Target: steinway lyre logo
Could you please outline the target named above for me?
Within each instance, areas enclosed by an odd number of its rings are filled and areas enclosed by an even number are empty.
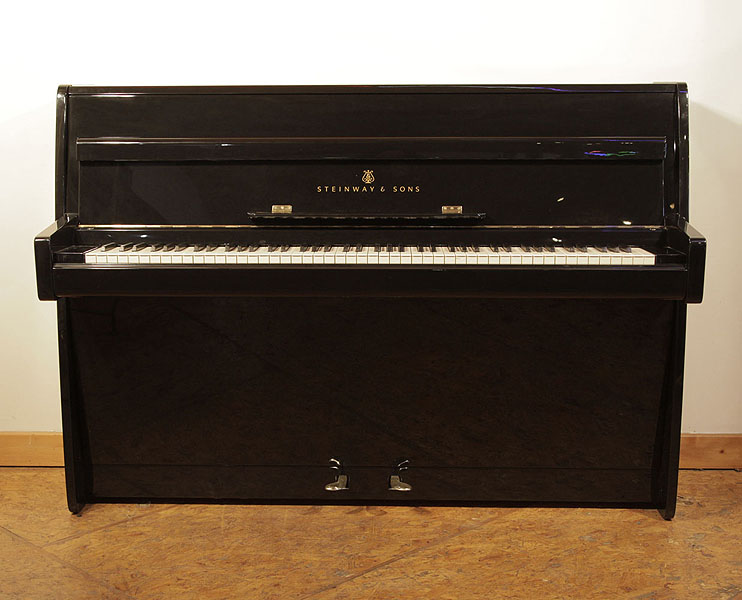
[[[373,170],[364,170],[364,172],[362,178],[362,182],[366,184],[370,184],[374,182],[375,178],[373,174]]]

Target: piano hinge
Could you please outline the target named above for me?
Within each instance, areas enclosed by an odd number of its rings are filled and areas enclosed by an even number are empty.
[[[441,207],[441,213],[445,215],[448,214],[463,214],[463,207],[459,205],[445,205]]]
[[[293,209],[292,205],[271,205],[271,212],[274,214],[288,214],[292,213]]]

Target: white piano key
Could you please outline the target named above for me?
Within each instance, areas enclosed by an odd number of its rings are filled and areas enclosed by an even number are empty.
[[[379,251],[378,254],[378,264],[390,264],[390,254],[384,245],[383,247],[382,245],[380,253]]]

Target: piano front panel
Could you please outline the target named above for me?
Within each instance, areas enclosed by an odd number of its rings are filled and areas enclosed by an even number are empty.
[[[94,496],[99,499],[127,497],[215,499],[414,502],[519,501],[652,503],[652,478],[657,458],[663,381],[655,375],[666,370],[674,303],[660,300],[511,300],[380,298],[81,298],[70,300],[73,338]],[[414,486],[409,496],[387,490],[393,462],[402,457],[412,461],[405,478]],[[351,490],[333,493],[323,489],[332,478],[327,462],[335,456],[345,462]]]

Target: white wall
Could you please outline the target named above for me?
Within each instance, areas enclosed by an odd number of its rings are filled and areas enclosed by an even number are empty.
[[[31,238],[53,220],[53,160],[55,93],[57,84],[136,85],[197,84],[468,83],[563,83],[688,81],[691,100],[691,220],[709,239],[706,298],[702,306],[690,306],[684,430],[691,432],[742,432],[742,329],[740,249],[735,233],[742,225],[742,179],[738,168],[742,119],[742,1],[589,1],[474,3],[469,1],[332,3],[160,2],[153,1],[13,3],[3,8],[4,29],[0,42],[0,183],[2,207],[0,225],[0,430],[60,430],[54,304],[36,301]]]

